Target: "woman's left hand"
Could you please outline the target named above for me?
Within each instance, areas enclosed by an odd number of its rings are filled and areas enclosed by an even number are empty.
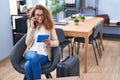
[[[46,39],[41,42],[43,42],[47,45],[50,45],[50,40],[48,39]]]

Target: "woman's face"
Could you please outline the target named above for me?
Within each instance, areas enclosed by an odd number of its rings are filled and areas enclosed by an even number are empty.
[[[44,15],[43,14],[43,10],[36,9],[38,10],[35,11],[35,15],[36,21],[39,23],[37,24],[41,24],[43,21]]]

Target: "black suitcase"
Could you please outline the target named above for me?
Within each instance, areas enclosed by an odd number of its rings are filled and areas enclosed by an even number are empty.
[[[57,64],[57,77],[64,77],[75,76],[79,76],[79,70],[80,72],[79,68],[80,70],[79,66],[80,66],[79,62],[79,58],[75,56],[69,56],[64,59],[64,60]]]

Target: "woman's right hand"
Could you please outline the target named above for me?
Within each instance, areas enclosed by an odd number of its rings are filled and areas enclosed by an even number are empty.
[[[34,22],[36,21],[35,17],[32,17],[30,21],[30,25],[32,26],[29,26],[33,29],[35,29],[35,25]]]

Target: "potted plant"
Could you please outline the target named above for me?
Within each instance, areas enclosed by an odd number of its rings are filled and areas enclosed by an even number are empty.
[[[85,16],[81,16],[79,17],[81,21],[84,21],[85,20]]]
[[[73,20],[76,25],[78,25],[80,20],[78,19],[80,18],[74,18]]]
[[[56,19],[57,21],[58,13],[59,13],[63,11],[64,11],[65,7],[65,0],[47,0],[48,4],[47,2],[47,6],[51,13]]]

